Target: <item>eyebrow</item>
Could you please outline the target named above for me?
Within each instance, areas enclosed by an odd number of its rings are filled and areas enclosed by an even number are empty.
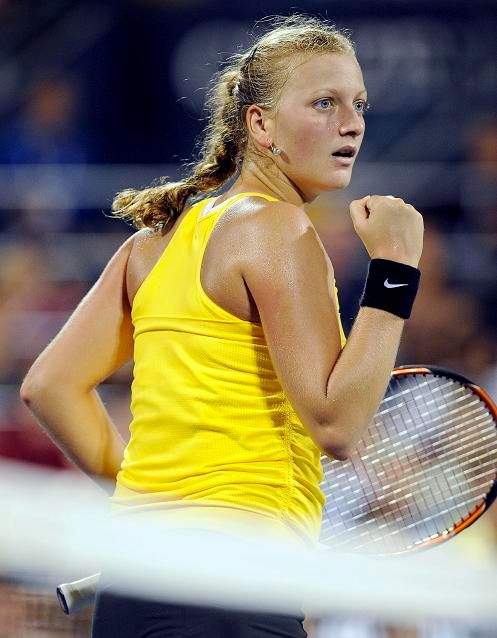
[[[325,92],[327,92],[334,93],[339,91],[335,88],[336,89],[328,88],[324,87],[324,88],[315,89],[312,93]],[[359,96],[365,94],[367,98],[367,90],[366,88],[359,90],[356,95]]]

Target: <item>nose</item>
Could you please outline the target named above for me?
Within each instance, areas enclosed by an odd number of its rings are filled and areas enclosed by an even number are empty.
[[[362,135],[365,129],[365,124],[363,115],[354,108],[345,108],[341,111],[338,122],[338,129],[341,136],[349,136],[356,137]]]

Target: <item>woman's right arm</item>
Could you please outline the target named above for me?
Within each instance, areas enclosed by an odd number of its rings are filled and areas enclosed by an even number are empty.
[[[115,253],[94,285],[75,310],[60,332],[38,357],[28,372],[21,387],[21,397],[40,424],[66,456],[91,477],[115,479],[122,461],[125,444],[95,388],[133,357],[133,329],[126,287],[127,264],[134,239],[134,234]]]
[[[257,305],[275,369],[283,388],[296,412],[316,443],[326,454],[342,460],[346,459],[372,418],[385,393],[398,351],[404,320],[386,311],[368,307],[361,307],[345,347],[341,349],[337,309],[334,296],[334,275],[329,258],[310,220],[301,209],[280,202],[265,205],[261,211],[250,219],[250,232],[243,233],[244,251],[241,273]],[[351,203],[351,212],[355,228],[371,256],[417,266],[422,250],[423,221],[420,214],[400,199],[375,196]]]

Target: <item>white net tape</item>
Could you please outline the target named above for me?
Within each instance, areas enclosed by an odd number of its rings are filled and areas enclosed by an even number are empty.
[[[339,613],[367,615],[394,622],[407,622],[442,618],[478,626],[497,626],[497,590],[495,586],[496,562],[472,565],[452,560],[435,549],[405,557],[383,559],[296,547],[257,538],[242,540],[194,531],[154,529],[141,521],[109,523],[106,496],[84,478],[58,473],[42,472],[11,464],[0,466],[0,496],[3,510],[0,528],[0,569],[12,575],[29,574],[57,582],[67,577],[75,579],[102,570],[124,591],[139,596],[198,604],[211,604],[234,608],[289,613],[303,611],[315,617]]]

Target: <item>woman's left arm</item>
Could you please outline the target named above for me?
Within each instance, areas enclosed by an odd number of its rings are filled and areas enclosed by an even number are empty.
[[[126,276],[127,264],[134,237],[133,235],[118,250],[111,259],[98,280],[81,302],[60,332],[35,361],[24,380],[20,393],[22,399],[59,448],[80,468],[91,477],[114,479],[121,465],[125,444],[96,391],[96,386],[111,375],[133,356],[133,329],[131,319],[131,312],[126,290]]]

